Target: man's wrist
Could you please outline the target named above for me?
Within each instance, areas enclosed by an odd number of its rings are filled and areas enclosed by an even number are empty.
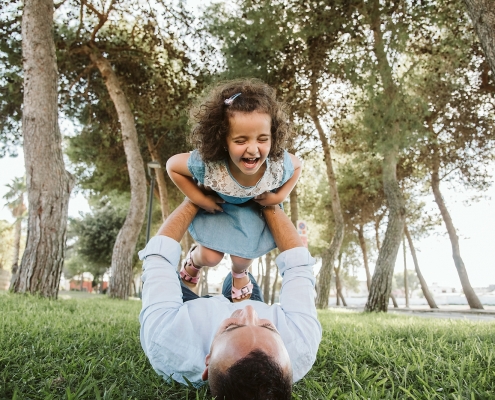
[[[263,215],[267,214],[265,213],[270,213],[275,214],[277,209],[280,208],[280,204],[278,204],[274,205],[260,206],[260,209]]]

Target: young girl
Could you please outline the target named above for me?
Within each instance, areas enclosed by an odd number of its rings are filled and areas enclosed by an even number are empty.
[[[250,298],[253,288],[247,270],[254,258],[260,257],[276,247],[272,236],[260,212],[260,206],[278,205],[283,202],[295,185],[301,173],[301,161],[296,157],[286,152],[283,147],[290,134],[290,127],[281,104],[275,99],[275,90],[260,81],[254,80],[235,80],[219,85],[211,91],[202,104],[191,112],[192,119],[196,124],[192,133],[192,141],[196,149],[190,153],[177,154],[167,161],[167,171],[171,179],[190,200],[201,208],[189,228],[189,232],[198,244],[192,247],[180,272],[181,279],[189,286],[194,287],[198,281],[200,268],[204,266],[212,267],[218,264],[226,253],[230,254],[232,262],[232,301],[238,301]],[[212,191],[206,193],[198,184]]]

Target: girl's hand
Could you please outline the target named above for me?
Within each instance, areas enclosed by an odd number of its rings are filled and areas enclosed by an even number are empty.
[[[223,208],[219,205],[226,202],[218,196],[213,194],[211,195],[206,195],[201,201],[197,203],[198,206],[206,211],[206,212],[214,214],[216,211],[221,212],[223,212]]]
[[[276,193],[270,192],[266,192],[262,194],[255,197],[254,198],[253,200],[262,206],[268,206],[277,205],[281,202],[279,197]]]

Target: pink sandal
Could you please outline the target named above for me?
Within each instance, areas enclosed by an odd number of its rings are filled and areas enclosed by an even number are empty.
[[[235,288],[234,286],[234,282],[232,280],[232,300],[246,300],[250,298],[253,291],[253,285],[251,281],[243,287],[240,289]],[[232,271],[231,272],[233,278],[243,278],[248,275],[248,274],[247,270],[244,270],[244,271],[240,273],[236,273]],[[241,297],[248,295],[249,295],[249,297]]]
[[[196,267],[193,262],[191,253],[197,246],[195,243],[191,248],[186,257],[186,259],[179,273],[181,278],[184,282],[187,282],[196,285],[200,279],[200,275],[194,276],[194,277],[189,274],[186,269],[186,266],[191,268],[199,272],[201,269]]]

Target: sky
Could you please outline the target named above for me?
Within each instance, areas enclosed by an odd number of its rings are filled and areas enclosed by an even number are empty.
[[[465,202],[476,193],[460,189],[450,190],[445,186],[441,188],[460,240],[460,249],[471,283],[475,287],[485,287],[491,284],[495,284],[495,244],[494,240],[495,214],[495,187],[491,187],[485,194],[485,198],[468,206]],[[450,243],[443,224],[435,230],[430,236],[415,243],[420,268],[428,284],[436,283],[442,286],[461,288],[457,273],[451,256],[452,252]],[[16,177],[22,176],[24,171],[22,153],[16,158],[0,158],[0,218],[13,222],[13,217],[4,205],[3,195],[9,190],[5,185],[9,183]],[[90,212],[87,201],[81,193],[77,194],[72,193],[69,205],[69,216],[78,217],[80,212]],[[402,248],[400,248],[396,264],[396,272],[404,269]],[[406,262],[408,269],[415,269],[408,250]],[[432,196],[426,200],[427,206],[436,207]],[[357,272],[360,279],[365,279],[364,269]],[[370,259],[370,267],[373,268],[374,262]]]

